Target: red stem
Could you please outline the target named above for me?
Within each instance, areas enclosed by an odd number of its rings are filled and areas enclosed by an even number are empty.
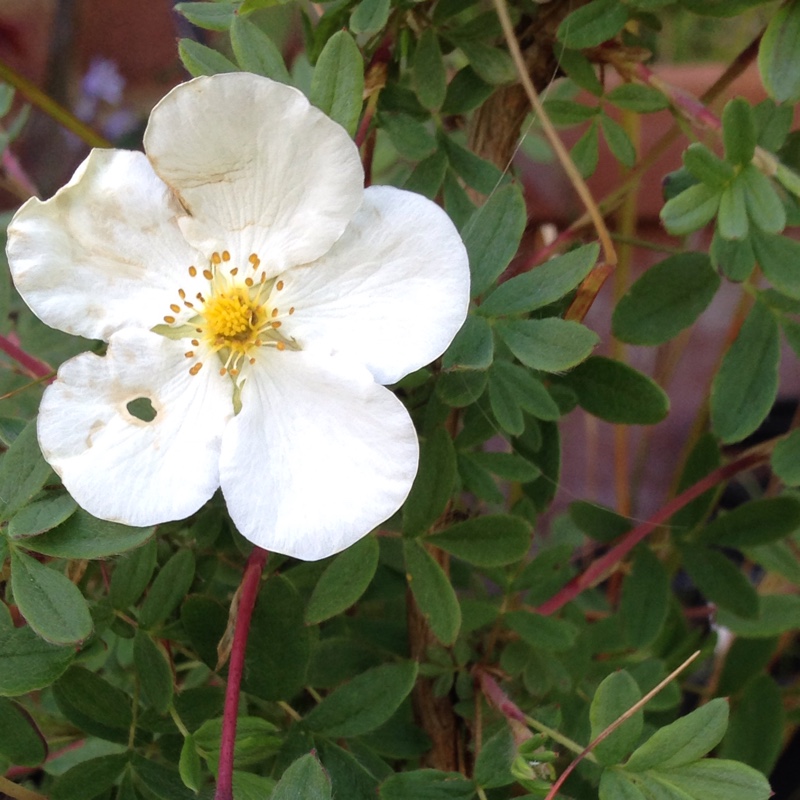
[[[572,600],[585,590],[597,584],[642,540],[679,510],[710,489],[739,473],[751,468],[764,461],[769,457],[769,452],[762,449],[751,452],[717,469],[674,498],[649,520],[625,534],[620,542],[598,559],[582,574],[573,579],[552,597],[536,609],[537,614],[550,615]]]
[[[53,369],[46,363],[28,354],[7,337],[0,335],[0,349],[13,359],[29,373],[32,377],[39,378],[46,377],[53,373]]]
[[[232,786],[235,743],[241,682],[251,619],[260,586],[260,579],[269,553],[258,547],[254,547],[248,559],[240,587],[233,642],[230,656],[224,708],[220,750],[220,756],[215,800],[233,800]]]

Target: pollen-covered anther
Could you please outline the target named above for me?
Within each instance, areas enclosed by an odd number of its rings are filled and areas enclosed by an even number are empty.
[[[209,281],[213,280],[213,274],[211,270],[205,269],[203,272],[203,276]]]
[[[176,321],[175,317],[168,315],[167,315],[163,317],[164,321],[168,324],[172,324]]]
[[[223,262],[229,262],[231,257],[229,251],[225,250],[222,254],[221,257]]]
[[[213,252],[211,257],[211,261],[214,265],[218,265],[221,263],[222,259],[221,255],[217,252]]]
[[[197,276],[197,270],[195,266],[190,266],[188,269],[189,274],[192,278]]]
[[[202,367],[202,362],[198,362],[189,369],[189,373],[194,376],[195,375],[199,372]]]

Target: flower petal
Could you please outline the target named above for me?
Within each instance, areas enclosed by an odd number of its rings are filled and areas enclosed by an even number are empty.
[[[140,527],[185,517],[197,510],[213,493],[219,484],[218,464],[223,428],[233,413],[231,383],[207,365],[195,376],[189,374],[190,363],[184,356],[185,344],[167,339],[146,331],[128,329],[112,335],[105,358],[86,352],[62,364],[56,381],[46,390],[39,410],[38,431],[42,452],[79,505],[97,517]],[[147,423],[129,413],[128,403],[140,397],[149,398],[157,416]]]
[[[321,358],[307,352],[274,351],[261,358],[242,389],[242,409],[225,430],[221,461],[221,483],[230,514],[241,534],[264,549],[307,560],[317,560],[343,550],[396,511],[407,496],[417,469],[418,445],[415,429],[405,408],[390,391],[375,383],[368,371],[341,358]]]
[[[165,184],[156,176],[143,153],[114,150],[93,150],[76,172],[71,181],[46,202],[31,198],[17,213],[9,226],[7,253],[16,288],[36,315],[50,326],[82,336],[107,340],[112,333],[126,327],[152,328],[168,312],[168,305],[175,302],[179,278],[199,256],[185,241],[175,219],[184,212]]]
[[[363,203],[345,232],[329,252],[315,262],[288,272],[281,303],[296,307],[287,331],[303,346],[322,345],[331,353],[341,352],[364,363],[380,383],[393,383],[408,373],[431,362],[445,350],[465,320],[469,301],[469,270],[467,254],[456,228],[442,209],[420,195],[388,187],[371,187],[365,191]]]
[[[362,200],[363,174],[357,149],[343,129],[311,105],[299,90],[249,73],[236,73],[197,78],[173,89],[153,110],[144,139],[146,152],[158,174],[176,191],[191,216],[182,222],[188,239],[205,251],[228,249],[236,262],[246,263],[249,253],[257,253],[270,274],[321,256],[340,235]]]

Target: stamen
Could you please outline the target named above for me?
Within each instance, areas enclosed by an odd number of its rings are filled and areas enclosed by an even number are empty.
[[[276,285],[277,290],[280,291],[284,288],[284,282],[281,280],[279,280]]]
[[[167,315],[163,317],[164,321],[169,324],[173,324],[176,320],[175,317]]]
[[[194,351],[190,351],[192,350],[188,351],[183,355],[187,358],[191,358],[194,357]]]
[[[238,267],[237,267],[230,269],[230,275],[232,276],[236,276],[234,275],[238,274]]]
[[[188,270],[190,276],[195,278],[197,274],[197,270],[195,266],[190,266]]]
[[[213,274],[210,270],[206,269],[203,272],[203,276],[209,281],[213,279]]]
[[[215,265],[219,265],[221,262],[221,258],[219,253],[217,252],[213,252],[211,258],[211,262]]]
[[[223,376],[225,375],[227,371],[225,367],[221,367],[223,368],[220,368],[219,373],[222,377]]]
[[[186,295],[185,291],[183,289],[179,289],[178,292],[181,299],[185,299]]]
[[[295,311],[295,307],[290,307],[289,311],[289,315],[292,315]]]
[[[253,279],[249,277],[245,279],[245,285],[249,287],[248,288],[253,286],[255,281],[251,280]]]
[[[195,375],[199,372],[202,367],[202,362],[197,362],[194,366],[190,368],[189,373],[194,376]]]
[[[284,351],[285,349],[285,344],[282,342],[278,342],[276,346],[279,351]]]
[[[196,296],[197,299],[204,303],[205,301],[205,299],[202,293],[198,292]]]
[[[262,272],[261,276],[260,281],[262,284],[266,282],[266,273],[264,272]]]
[[[275,329],[281,327],[282,323],[279,321],[275,321],[270,323],[271,327]]]
[[[256,363],[256,359],[253,357],[252,356],[249,360],[249,363],[252,365]]]
[[[222,259],[225,263],[226,262],[230,260],[230,255],[229,251],[225,250],[222,254]]]
[[[195,339],[192,339],[191,342],[192,345],[196,347],[199,346],[199,340]]]
[[[194,308],[194,304],[189,301],[184,301],[184,305],[188,308],[192,309]]]
[[[176,304],[171,304],[170,307],[171,310],[176,313],[179,313],[181,310],[180,306]]]
[[[272,309],[271,315],[273,318],[277,316],[279,312],[279,309],[276,307]]]

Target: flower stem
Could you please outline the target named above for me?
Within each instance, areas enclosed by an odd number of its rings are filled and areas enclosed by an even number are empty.
[[[244,574],[238,592],[238,602],[234,635],[230,658],[223,716],[219,766],[215,800],[233,800],[232,786],[234,753],[240,690],[250,624],[259,589],[261,576],[269,553],[258,547],[254,547],[248,559]]]
[[[8,337],[0,335],[0,350],[4,352],[13,359],[28,372],[31,377],[39,378],[50,377],[53,373],[53,369],[44,362],[30,355],[13,342]]]

